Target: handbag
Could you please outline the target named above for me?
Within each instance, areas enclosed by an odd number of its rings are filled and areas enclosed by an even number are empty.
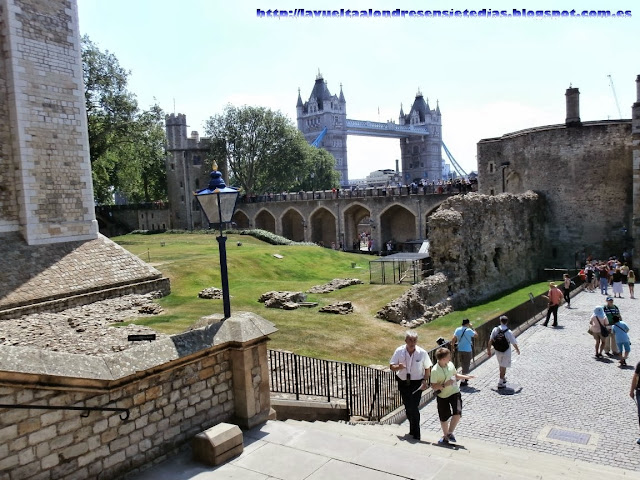
[[[600,326],[600,333],[603,338],[605,338],[609,336],[609,332],[607,328],[601,323],[598,317],[595,318],[597,319]]]

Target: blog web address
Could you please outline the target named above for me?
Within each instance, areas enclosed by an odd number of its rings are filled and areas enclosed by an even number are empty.
[[[568,17],[583,18],[629,18],[633,13],[629,10],[536,10],[522,9],[500,10],[485,9],[477,10],[457,10],[453,9],[447,10],[380,10],[368,9],[354,10],[341,8],[333,10],[318,10],[298,8],[294,9],[257,9],[257,18],[320,18],[324,17],[337,18],[418,18],[422,17],[431,18],[443,17],[448,18],[506,18],[510,17],[531,18],[564,18]]]

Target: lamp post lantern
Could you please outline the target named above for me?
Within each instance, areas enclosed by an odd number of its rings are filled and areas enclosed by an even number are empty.
[[[222,178],[222,174],[217,170],[217,165],[214,161],[213,170],[210,174],[211,179],[207,188],[198,191],[193,194],[199,203],[207,218],[210,228],[218,224],[220,234],[217,238],[219,245],[222,290],[223,296],[224,319],[230,318],[230,303],[228,279],[226,251],[226,238],[223,233],[223,225],[231,222],[235,209],[237,199],[239,195],[239,190],[235,188],[226,186]]]

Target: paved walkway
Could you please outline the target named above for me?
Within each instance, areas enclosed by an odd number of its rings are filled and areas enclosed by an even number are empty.
[[[518,337],[521,355],[514,354],[511,368],[507,372],[507,381],[522,388],[519,392],[511,396],[497,394],[498,366],[495,357],[490,358],[471,373],[478,376],[463,392],[463,417],[457,429],[457,439],[469,437],[568,457],[640,471],[640,446],[635,443],[639,433],[636,405],[628,394],[635,365],[640,359],[640,299],[630,299],[625,285],[624,299],[615,299],[624,321],[629,325],[632,345],[627,367],[619,368],[616,358],[595,360],[594,338],[587,333],[588,322],[594,307],[605,303],[605,296],[598,293],[582,292],[572,299],[571,308],[559,307],[559,328],[543,327],[540,321]],[[422,409],[422,429],[429,431],[440,431],[435,403],[431,402]],[[550,429],[563,430],[585,434],[577,435],[585,444],[554,440],[548,437]]]
[[[638,423],[635,405],[628,395],[633,367],[620,368],[615,360],[598,361],[594,357],[593,339],[586,331],[589,318],[594,306],[604,303],[604,295],[584,292],[572,299],[572,308],[561,307],[558,329],[535,325],[519,337],[522,356],[515,356],[512,367],[508,372],[508,382],[519,387],[514,395],[501,395],[496,390],[498,371],[496,360],[492,358],[477,367],[474,372],[478,377],[463,393],[464,411],[461,423],[456,431],[459,447],[443,448],[436,444],[440,430],[434,401],[422,408],[422,443],[405,438],[409,426],[352,426],[338,423],[272,422],[244,433],[245,449],[243,454],[225,465],[213,468],[193,463],[188,451],[130,478],[138,480],[167,480],[280,479],[285,480],[356,479],[438,479],[467,477],[475,479],[509,478],[616,479],[636,478],[640,469],[640,447],[634,442],[638,435]],[[623,318],[630,324],[633,347],[629,363],[635,365],[640,355],[640,300],[617,299]]]

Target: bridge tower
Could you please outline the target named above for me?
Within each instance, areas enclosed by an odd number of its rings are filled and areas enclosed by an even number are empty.
[[[429,131],[429,136],[413,136],[400,139],[402,173],[404,183],[408,184],[415,179],[421,179],[425,178],[429,181],[439,180],[443,177],[442,140],[442,123],[439,105],[435,109],[431,109],[428,102],[424,98],[419,90],[409,113],[405,114],[401,106],[399,118],[399,125],[426,126]]]
[[[318,146],[326,150],[336,158],[336,169],[340,175],[340,184],[346,187],[349,183],[348,178],[346,116],[346,104],[341,85],[339,96],[331,94],[322,75],[319,71],[313,89],[308,101],[303,103],[299,90],[297,105],[297,127],[303,134],[306,140],[310,143],[317,139],[326,127],[326,132]]]

